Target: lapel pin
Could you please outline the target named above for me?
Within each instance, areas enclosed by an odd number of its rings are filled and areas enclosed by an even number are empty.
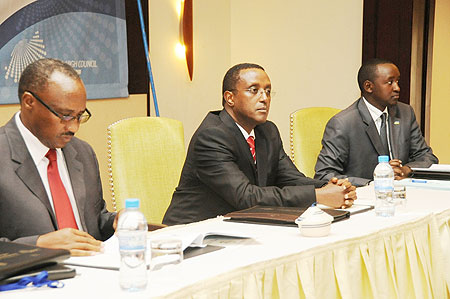
[[[399,121],[395,121],[394,124],[395,125],[399,125],[401,123]]]

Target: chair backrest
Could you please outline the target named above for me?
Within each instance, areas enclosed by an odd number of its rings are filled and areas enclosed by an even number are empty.
[[[149,223],[161,223],[166,210],[171,200],[172,195],[178,183],[185,158],[185,151],[183,125],[180,121],[161,117],[135,117],[118,121],[108,126],[108,146],[110,183],[114,208],[118,210],[124,207],[125,198],[139,198],[141,202],[141,209]]]
[[[309,177],[314,177],[314,169],[321,147],[321,142],[326,124],[331,117],[338,113],[340,109],[328,107],[311,107],[297,110],[290,115],[290,140],[291,158],[298,169]]]

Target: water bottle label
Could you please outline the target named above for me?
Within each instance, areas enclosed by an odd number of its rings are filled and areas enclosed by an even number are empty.
[[[389,178],[385,178],[387,179],[378,179],[374,180],[374,185],[375,191],[393,191],[393,180]]]
[[[393,190],[392,186],[379,186],[378,188],[377,186],[375,190],[378,191],[393,191]]]
[[[146,232],[138,232],[140,231],[121,233],[119,230],[119,249],[122,250],[145,250],[146,248]]]

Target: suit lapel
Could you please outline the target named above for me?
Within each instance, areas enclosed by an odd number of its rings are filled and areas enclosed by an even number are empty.
[[[249,177],[250,181],[254,180],[252,183],[259,185],[258,182],[257,169],[254,162],[253,158],[251,154],[249,146],[242,133],[232,118],[226,111],[227,110],[222,110],[219,115],[222,121],[233,134],[235,138],[236,143],[240,152],[244,154],[246,164],[244,168],[249,168],[252,170],[251,173],[246,173],[246,175],[252,175],[252,178]],[[255,139],[256,155],[258,159],[258,144]],[[245,165],[240,165],[243,166]]]
[[[264,134],[260,129],[258,125],[255,129],[255,142],[256,152],[257,170],[258,180],[259,186],[266,186],[267,182],[267,166],[268,164],[266,160],[268,159],[267,146],[267,141]]]
[[[363,121],[366,125],[366,132],[374,147],[378,154],[378,155],[382,155],[384,152],[384,148],[382,144],[380,136],[376,127],[375,123],[372,118],[364,101],[362,98],[360,98],[357,106]]]
[[[55,216],[40,176],[35,164],[16,125],[14,117],[5,125],[5,130],[10,148],[11,156],[11,160],[16,164],[15,172],[25,185],[47,209],[51,217],[54,228],[57,229],[57,224]]]
[[[85,219],[84,215],[86,198],[86,188],[83,175],[83,171],[84,167],[81,161],[78,160],[78,156],[77,152],[70,142],[62,149],[64,154],[65,160],[69,174],[70,179],[80,219],[83,229],[86,229]]]
[[[397,114],[398,111],[397,106],[392,106],[394,107],[389,107],[389,139],[391,147],[392,157],[394,159],[398,159],[399,157],[399,150],[398,140],[399,140],[401,124],[400,119]]]

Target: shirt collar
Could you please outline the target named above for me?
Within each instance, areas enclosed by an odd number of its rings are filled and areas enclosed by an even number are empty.
[[[240,130],[243,135],[246,141],[250,135],[251,136],[255,139],[255,135],[254,130],[253,128],[249,135],[247,132],[244,128],[242,128],[236,121],[236,124]]]
[[[30,154],[36,166],[43,159],[48,152],[49,148],[42,144],[39,139],[30,132],[25,126],[21,120],[20,115],[20,111],[16,113],[15,118],[16,124]],[[61,155],[61,149],[56,149],[58,155]]]
[[[386,113],[388,116],[388,110],[386,106],[384,110],[385,111],[380,111],[380,110],[370,103],[363,97],[362,97],[366,105],[373,120],[375,121],[380,118],[383,113]]]

